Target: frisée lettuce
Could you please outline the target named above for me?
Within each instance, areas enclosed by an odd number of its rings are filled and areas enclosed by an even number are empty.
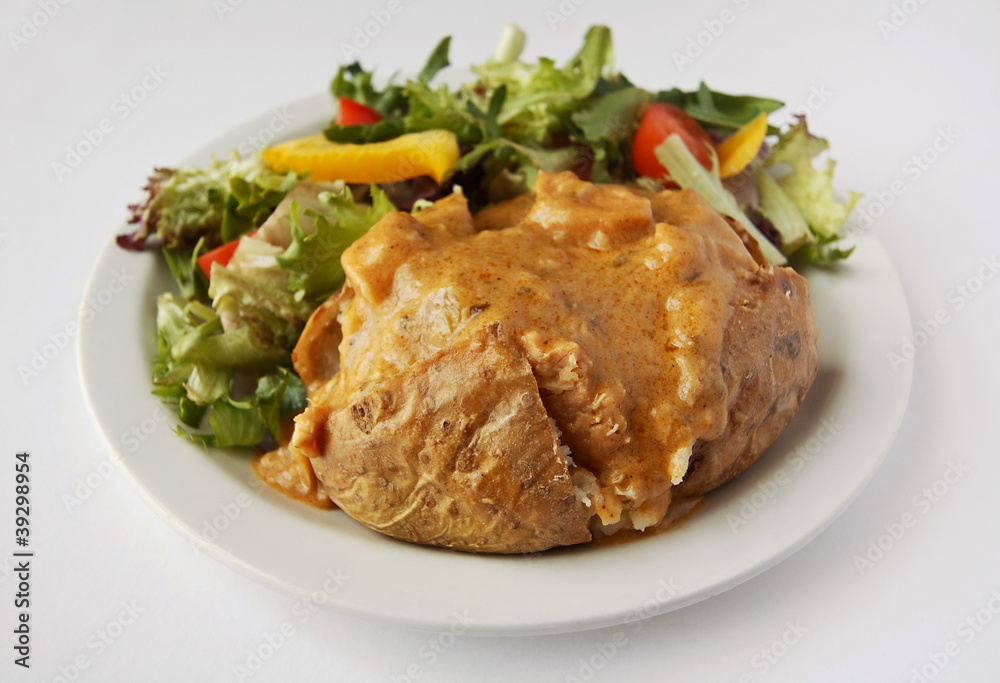
[[[381,218],[396,208],[381,189],[374,185],[370,187],[371,206],[356,204],[346,186],[340,192],[325,192],[319,195],[322,209],[307,209],[301,214],[298,205],[293,202],[290,215],[292,244],[276,260],[277,264],[288,272],[288,287],[298,301],[311,302],[310,311],[334,292],[344,282],[344,273],[340,260],[343,251]],[[303,226],[302,217],[310,218],[311,232]]]
[[[205,237],[207,246],[214,246],[234,239],[261,224],[296,182],[297,177],[294,173],[278,174],[271,171],[256,156],[243,159],[234,153],[229,160],[216,160],[203,168],[187,167],[178,169],[160,168],[154,170],[147,183],[145,201],[130,207],[132,214],[129,221],[140,225],[133,233],[118,236],[118,244],[125,249],[141,250],[150,237],[155,235],[165,248],[175,251],[190,249],[201,239]]]

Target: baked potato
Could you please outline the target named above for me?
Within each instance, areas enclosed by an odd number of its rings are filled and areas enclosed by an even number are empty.
[[[323,491],[346,513],[375,530],[408,541],[479,552],[520,553],[579,543],[624,528],[646,530],[660,523],[672,502],[699,497],[747,469],[783,430],[798,409],[817,372],[817,329],[806,280],[790,269],[772,267],[756,260],[736,230],[693,191],[644,192],[616,185],[593,185],[568,173],[539,175],[531,195],[471,215],[460,191],[415,214],[390,213],[343,254],[346,285],[311,317],[293,354],[294,366],[307,385],[310,406],[297,418],[290,448],[297,458],[307,458]]]

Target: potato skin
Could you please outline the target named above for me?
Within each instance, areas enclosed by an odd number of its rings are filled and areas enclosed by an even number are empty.
[[[373,529],[403,540],[470,551],[498,553],[524,553],[588,541],[591,537],[582,504],[577,500],[553,425],[543,407],[529,364],[513,345],[500,339],[496,325],[462,346],[451,348],[375,386],[348,407],[327,413],[321,406],[311,406],[298,420],[293,445],[310,458],[317,475],[338,507]]]
[[[714,211],[696,194],[686,190],[645,195],[649,197],[656,220],[694,227],[720,245],[729,244],[731,249],[738,238],[752,259],[730,260],[730,267],[739,275],[737,288],[732,292],[726,305],[732,312],[725,326],[720,360],[727,412],[724,429],[716,436],[696,442],[684,480],[672,489],[673,500],[697,498],[730,481],[751,466],[780,435],[799,409],[818,372],[819,334],[808,281],[791,268],[767,265],[754,241],[733,219],[723,216],[730,230],[724,230]]]
[[[818,371],[818,330],[807,281],[792,270],[785,268],[765,268],[747,283],[747,295],[734,304],[734,314],[726,331],[721,363],[728,396],[728,418],[725,430],[718,438],[696,443],[685,479],[673,489],[674,500],[700,496],[731,480],[750,467],[779,436],[797,412]]]
[[[341,288],[313,312],[306,325],[292,354],[293,363],[307,389],[308,395],[314,395],[328,381],[336,375],[340,368],[339,346],[342,340],[342,330],[337,318],[347,290]]]

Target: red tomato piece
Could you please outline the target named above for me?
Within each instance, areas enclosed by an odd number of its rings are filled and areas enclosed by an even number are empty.
[[[708,135],[695,120],[682,110],[670,104],[655,102],[648,105],[641,120],[632,145],[633,166],[639,174],[660,180],[669,178],[669,174],[656,157],[654,149],[671,134],[678,134],[696,159],[707,169],[712,169],[714,144]]]
[[[337,124],[342,126],[359,125],[370,125],[380,121],[381,117],[375,110],[346,97],[339,97],[338,101]]]
[[[217,262],[222,266],[228,265],[241,239],[237,239],[222,245],[198,257],[197,262],[198,266],[206,275],[210,277],[212,264]],[[254,230],[246,236],[254,235],[258,231]]]

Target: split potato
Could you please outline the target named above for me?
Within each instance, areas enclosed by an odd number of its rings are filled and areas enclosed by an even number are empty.
[[[319,484],[335,504],[368,527],[404,540],[477,552],[519,553],[578,543],[625,528],[643,530],[660,524],[672,502],[696,498],[738,475],[755,461],[793,418],[817,372],[818,334],[806,280],[791,270],[756,261],[736,229],[691,191],[642,192],[621,186],[590,184],[568,173],[539,175],[532,194],[472,215],[459,192],[416,214],[389,213],[343,254],[346,285],[309,320],[294,353],[294,365],[308,387],[309,406],[297,419],[290,451],[310,461]]]

